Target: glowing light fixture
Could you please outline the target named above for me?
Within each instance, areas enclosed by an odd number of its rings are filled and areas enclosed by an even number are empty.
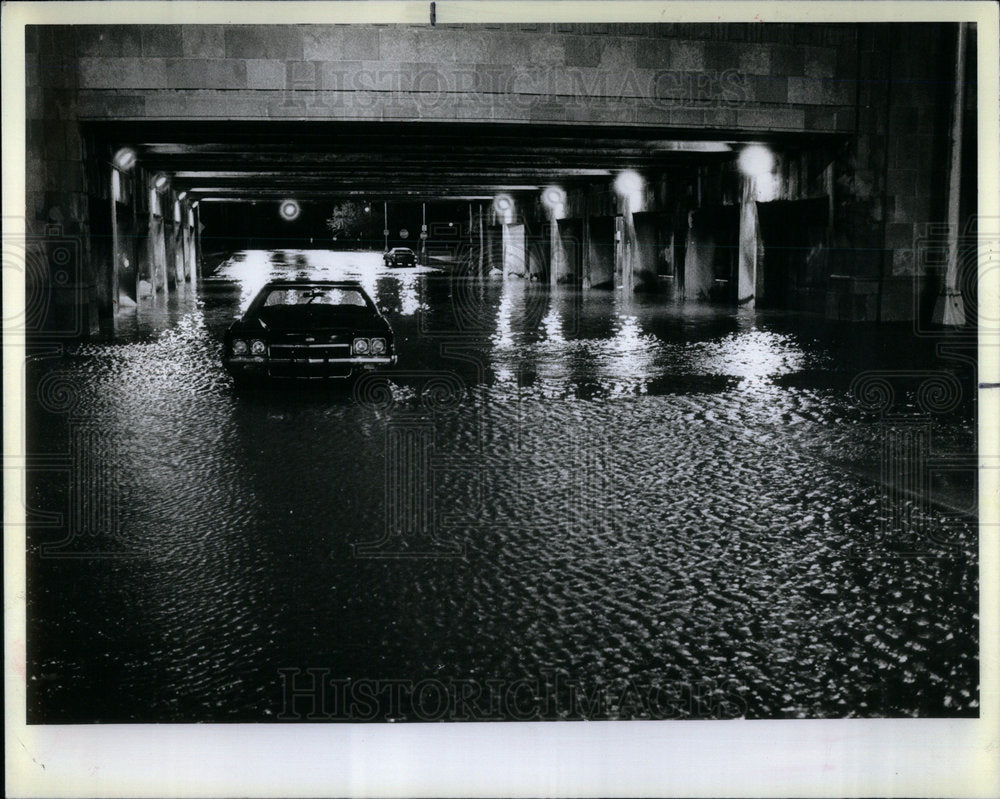
[[[542,203],[547,208],[554,219],[560,219],[565,217],[566,213],[566,192],[561,188],[557,186],[549,186],[542,193]]]
[[[170,179],[168,175],[160,171],[153,179],[153,188],[159,193],[164,193],[170,188]]]
[[[296,200],[288,199],[283,201],[280,206],[280,215],[286,220],[291,221],[296,219],[300,213],[300,207]]]
[[[624,170],[617,175],[615,182],[615,188],[618,193],[624,196],[634,195],[642,191],[643,185],[643,179],[639,174],[631,170]]]
[[[502,219],[504,224],[508,224],[512,223],[514,204],[513,198],[509,195],[505,194],[500,194],[495,197],[493,205],[495,211]]]
[[[137,156],[136,151],[129,147],[125,147],[118,150],[115,154],[113,160],[114,166],[121,171],[129,171],[134,167],[137,161]]]
[[[640,174],[632,170],[624,170],[617,175],[614,184],[615,190],[620,196],[628,201],[630,211],[634,212],[643,210],[643,198],[644,180]]]
[[[545,189],[542,196],[543,201],[547,207],[553,208],[565,204],[566,198],[566,192],[557,186],[552,186]]]
[[[775,164],[774,154],[765,146],[757,144],[751,144],[741,151],[738,158],[738,167],[743,174],[752,177],[756,177],[769,174],[773,171]]]

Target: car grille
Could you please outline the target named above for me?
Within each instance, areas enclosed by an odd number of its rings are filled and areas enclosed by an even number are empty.
[[[272,344],[269,348],[269,354],[272,362],[280,360],[311,362],[315,361],[321,363],[329,359],[345,358],[350,357],[350,345],[345,343],[341,344],[295,344]]]
[[[318,344],[290,343],[288,344],[271,344],[269,350],[268,373],[273,377],[319,378],[332,377],[348,377],[352,371],[352,365],[348,363],[339,363],[335,360],[350,358],[350,344]]]

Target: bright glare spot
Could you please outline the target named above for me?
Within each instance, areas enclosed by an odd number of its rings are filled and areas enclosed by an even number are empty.
[[[156,191],[161,192],[165,192],[169,186],[170,180],[166,174],[161,172],[156,175],[153,182],[153,185]]]
[[[629,211],[634,212],[643,210],[643,198],[644,180],[637,172],[630,170],[624,170],[617,175],[614,184],[615,191],[628,202]]]
[[[500,194],[495,197],[493,205],[494,209],[501,218],[503,224],[510,224],[513,219],[513,215],[514,203],[513,198],[506,194]]]
[[[554,304],[540,323],[546,332],[546,337],[549,342],[559,344],[565,344],[566,341],[562,331],[562,320],[560,314]]]
[[[550,208],[565,204],[566,192],[555,185],[544,190],[542,198],[544,203]]]
[[[542,194],[542,200],[543,204],[549,211],[553,219],[561,219],[566,217],[566,194],[564,190],[557,186],[552,186],[545,189]]]
[[[126,147],[118,150],[113,159],[115,167],[123,171],[129,171],[135,164],[137,160],[137,156],[136,151],[131,148]]]
[[[508,349],[513,347],[512,318],[514,303],[510,295],[510,291],[505,280],[498,309],[497,328],[492,340],[493,345],[498,349]]]
[[[643,179],[637,172],[630,170],[624,170],[617,175],[615,182],[615,190],[623,196],[630,195],[641,192],[644,184]]]
[[[738,158],[738,167],[747,176],[759,176],[772,173],[775,165],[775,159],[773,154],[768,148],[761,145],[750,145],[742,150]]]
[[[285,219],[289,221],[295,220],[299,216],[300,210],[299,204],[294,200],[286,200],[281,203],[280,210],[281,216]]]

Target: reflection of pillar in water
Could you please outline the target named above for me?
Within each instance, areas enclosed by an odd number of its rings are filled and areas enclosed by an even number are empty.
[[[883,428],[882,481],[883,486],[882,507],[883,533],[886,540],[914,544],[923,539],[930,484],[928,466],[930,435],[930,422],[924,416],[913,419],[889,419]]]

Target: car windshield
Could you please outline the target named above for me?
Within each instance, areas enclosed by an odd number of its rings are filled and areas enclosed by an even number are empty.
[[[263,307],[282,307],[303,305],[330,306],[366,307],[367,303],[361,291],[349,288],[309,286],[311,287],[293,287],[273,289],[266,297]]]

